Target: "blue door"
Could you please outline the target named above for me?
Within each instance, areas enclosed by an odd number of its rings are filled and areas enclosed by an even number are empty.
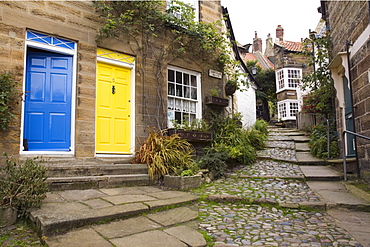
[[[48,52],[34,52],[29,51],[27,54],[26,75],[25,98],[24,136],[24,151],[70,151],[71,141],[71,116],[72,84],[72,56],[64,55]]]

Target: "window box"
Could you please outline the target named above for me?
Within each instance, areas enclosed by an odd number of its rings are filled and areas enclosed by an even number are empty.
[[[207,95],[205,104],[208,105],[216,106],[225,107],[229,105],[229,99],[213,96],[208,96]]]
[[[212,139],[212,133],[207,132],[191,131],[187,131],[179,129],[169,129],[168,132],[169,135],[178,134],[181,138],[192,141],[211,141]]]

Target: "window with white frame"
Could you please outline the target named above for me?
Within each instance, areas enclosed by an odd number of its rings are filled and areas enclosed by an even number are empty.
[[[289,102],[289,112],[291,117],[294,116],[296,116],[296,114],[298,111],[298,102]]]
[[[283,70],[279,70],[281,71],[277,71],[277,78],[276,76],[278,84],[278,88],[279,90],[284,88],[284,77]]]
[[[278,102],[278,118],[284,120],[294,120],[296,119],[296,115],[299,109],[298,106],[298,101],[296,100],[286,100]]]
[[[195,72],[182,69],[170,66],[168,69],[168,112],[168,126],[173,127],[172,121],[176,120],[176,122],[181,124],[185,122],[192,122],[194,119],[201,118],[200,103],[200,73]]]
[[[284,103],[280,103],[279,102],[278,107],[279,118],[286,118],[287,114],[286,116],[286,104]]]
[[[295,89],[300,85],[302,78],[302,69],[296,68],[284,68],[282,69],[277,71],[276,74],[276,78],[277,90],[278,92],[287,89]]]

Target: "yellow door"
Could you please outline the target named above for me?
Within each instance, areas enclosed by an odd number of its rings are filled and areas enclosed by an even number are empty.
[[[97,75],[96,108],[96,153],[111,153],[124,154],[130,153],[130,85],[131,71],[130,69],[100,62],[97,63]]]

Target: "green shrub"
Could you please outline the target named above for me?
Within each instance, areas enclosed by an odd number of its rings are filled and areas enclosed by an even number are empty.
[[[310,136],[310,138],[309,145],[311,154],[315,156],[316,157],[324,159],[328,158],[327,142],[327,127],[325,124],[321,123],[313,127],[313,130]],[[337,137],[331,127],[329,132],[330,144],[330,156],[329,158],[338,157],[339,155],[339,151],[338,146]]]
[[[48,186],[45,182],[46,178],[46,168],[38,163],[43,162],[35,158],[31,159],[29,158],[22,164],[17,163],[16,161],[6,155],[6,165],[2,169],[3,179],[0,180],[0,199],[1,197],[0,205],[7,205],[18,209],[19,215],[23,216],[27,214],[30,207],[39,207],[45,197],[45,195],[48,190]]]
[[[204,149],[204,155],[200,158],[199,163],[200,163],[200,167],[204,169],[208,169],[210,173],[212,178],[215,179],[222,177],[225,173],[227,166],[226,160],[230,159],[229,158],[229,154],[226,150],[218,149],[214,147],[208,147]]]
[[[252,128],[259,131],[265,135],[267,137],[268,133],[269,135],[268,127],[268,123],[265,121],[261,119],[257,119],[255,123]]]
[[[12,75],[6,72],[4,72],[0,74],[0,130],[5,131],[15,116],[12,110],[15,104],[17,94],[15,89],[16,85],[16,81],[14,79]]]
[[[177,135],[166,136],[166,131],[160,131],[150,128],[148,137],[140,148],[136,151],[134,161],[140,163],[147,164],[149,176],[153,179],[159,179],[167,174],[173,174],[180,175],[183,170],[195,169],[195,164],[192,159],[194,149],[192,145]]]

